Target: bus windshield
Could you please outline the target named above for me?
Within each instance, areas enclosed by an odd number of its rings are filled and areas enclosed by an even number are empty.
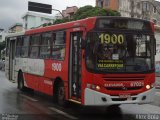
[[[150,34],[146,34],[138,32],[130,32],[132,33],[126,32],[114,32],[108,31],[108,33],[107,30],[104,32],[100,31],[102,32],[93,31],[88,33],[87,37],[86,58],[86,64],[87,68],[93,71],[106,72],[133,72],[146,72],[154,69],[154,36]]]

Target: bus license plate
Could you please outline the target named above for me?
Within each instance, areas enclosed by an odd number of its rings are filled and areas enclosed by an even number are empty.
[[[130,94],[126,94],[122,93],[123,94],[119,94],[119,98],[126,98],[128,100],[132,100],[132,98]]]

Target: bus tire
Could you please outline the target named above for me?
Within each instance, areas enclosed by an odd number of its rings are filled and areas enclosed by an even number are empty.
[[[18,89],[22,91],[25,91],[24,81],[23,74],[21,71],[18,76]]]
[[[65,88],[63,82],[60,82],[58,85],[57,97],[57,101],[59,105],[65,107],[66,106],[65,93]]]

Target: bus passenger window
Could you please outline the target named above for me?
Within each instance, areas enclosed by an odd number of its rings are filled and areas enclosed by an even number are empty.
[[[31,40],[30,44],[31,42],[30,51],[30,57],[33,58],[38,58],[39,52],[39,47],[40,39],[40,35],[35,35],[31,37]]]
[[[66,35],[64,31],[61,31],[57,32],[52,35],[54,35],[53,39],[54,37],[53,44],[52,58],[56,60],[64,60],[65,56],[65,42],[66,42],[65,38],[66,40],[65,35]]]
[[[22,39],[23,43],[21,51],[21,57],[28,57],[28,52],[29,40],[29,36],[24,36],[26,37],[22,37]]]
[[[50,44],[52,37],[52,33],[44,33],[43,35],[42,33],[42,38],[40,48],[40,58],[46,59],[44,58],[50,58],[51,48],[51,44]]]
[[[20,57],[21,55],[22,48],[23,40],[22,42],[21,37],[19,37],[17,38],[16,47],[16,57]]]

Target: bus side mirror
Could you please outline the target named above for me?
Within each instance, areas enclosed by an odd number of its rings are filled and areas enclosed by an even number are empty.
[[[81,44],[81,48],[84,49],[85,49],[87,44],[86,40],[82,39]]]

